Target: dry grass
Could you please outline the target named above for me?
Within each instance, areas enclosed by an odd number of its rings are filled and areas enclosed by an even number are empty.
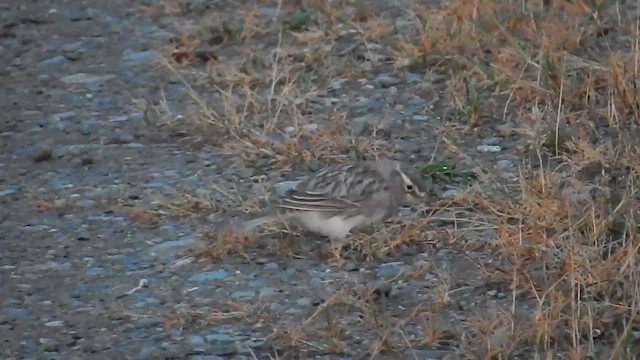
[[[456,347],[466,358],[609,359],[634,358],[639,355],[638,323],[640,290],[637,182],[640,169],[638,140],[640,122],[638,1],[477,1],[455,0],[443,5],[407,0],[388,5],[380,0],[363,7],[351,0],[295,2],[199,2],[203,9],[188,9],[188,1],[175,1],[172,8],[154,10],[176,16],[176,28],[183,32],[172,48],[167,49],[167,67],[185,84],[199,111],[189,117],[208,135],[199,141],[225,150],[240,165],[256,167],[258,175],[276,168],[286,174],[314,162],[329,163],[402,154],[396,140],[403,139],[432,143],[436,132],[443,138],[437,155],[462,162],[483,164],[469,138],[501,135],[513,142],[509,150],[520,159],[512,178],[496,178],[488,168],[473,186],[451,201],[432,206],[424,224],[402,227],[375,243],[363,238],[353,246],[370,258],[380,258],[402,245],[436,245],[429,239],[439,239],[448,246],[487,254],[473,259],[485,282],[507,295],[502,301],[462,300],[466,289],[455,269],[443,270],[430,289],[421,289],[427,299],[411,308],[384,309],[370,296],[339,289],[305,321],[291,324],[272,336],[296,353],[403,354],[404,349]],[[358,90],[380,71],[402,79],[397,91],[434,99],[423,112],[443,119],[419,131],[381,121],[362,133],[353,127],[353,103],[358,101]],[[474,227],[493,231],[495,239],[460,240],[460,234]],[[422,81],[403,87],[406,71],[422,76]],[[379,112],[382,119],[391,110],[402,111],[407,104],[391,104]],[[176,63],[185,51],[194,54],[189,62]]]

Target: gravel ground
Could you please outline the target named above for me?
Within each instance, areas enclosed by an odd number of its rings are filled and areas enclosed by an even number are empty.
[[[2,60],[0,102],[3,113],[0,132],[0,274],[2,283],[0,319],[1,357],[7,359],[264,359],[270,357],[332,359],[360,358],[383,333],[402,343],[402,335],[412,342],[424,332],[425,323],[402,324],[403,329],[416,328],[415,334],[391,331],[405,315],[425,303],[437,302],[439,294],[454,296],[459,307],[446,309],[436,321],[456,335],[464,311],[484,308],[507,297],[502,291],[484,284],[473,260],[487,255],[473,249],[462,250],[435,240],[401,248],[377,260],[349,259],[341,266],[334,266],[323,251],[305,252],[306,247],[327,245],[307,234],[306,246],[294,244],[289,251],[279,251],[279,239],[273,234],[225,258],[202,256],[203,231],[215,232],[215,223],[222,220],[217,204],[226,198],[217,188],[254,189],[247,169],[231,169],[232,159],[215,148],[194,146],[180,127],[150,127],[145,124],[144,105],[138,99],[156,99],[164,92],[172,109],[186,108],[186,88],[158,63],[160,48],[174,36],[164,29],[171,18],[151,18],[140,8],[151,1],[68,1],[0,2],[0,56]],[[397,91],[412,78],[399,78],[392,74],[377,74],[352,103],[354,123],[371,121],[366,115],[379,110],[390,95],[405,105],[401,117],[424,134],[426,117],[417,110],[431,100]],[[513,170],[514,155],[491,153],[504,143],[499,130],[468,140],[462,139],[478,158],[509,177]],[[441,337],[437,346],[386,352],[376,358],[452,358],[459,350],[454,335]],[[433,146],[423,146],[410,139],[399,145],[407,152],[432,152]],[[173,203],[197,198],[192,209],[183,213],[172,208]],[[466,237],[491,238],[490,230],[466,233]],[[455,229],[453,222],[439,221],[443,229]],[[441,287],[446,283],[456,287],[455,295]],[[271,180],[285,180],[286,176],[276,175]]]

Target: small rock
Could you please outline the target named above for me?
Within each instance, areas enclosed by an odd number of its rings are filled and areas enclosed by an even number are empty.
[[[451,199],[455,198],[461,194],[461,191],[457,189],[449,189],[442,193],[441,196],[444,199]]]
[[[425,121],[429,120],[429,117],[425,115],[417,114],[412,116],[412,120],[417,121]]]
[[[206,344],[204,338],[198,335],[190,335],[185,339],[187,343],[188,343],[193,346],[202,346]]]
[[[386,103],[384,100],[373,100],[368,104],[371,109],[374,110],[380,110],[385,107]]]
[[[259,293],[259,297],[261,298],[265,298],[273,296],[277,293],[277,290],[274,288],[269,287],[265,287],[265,288],[260,289]]]
[[[20,188],[18,185],[3,185],[5,186],[0,186],[0,197],[2,197],[8,195],[14,194],[18,192]]]
[[[400,82],[400,80],[387,74],[379,74],[374,80],[384,88],[388,88],[392,86],[398,85]]]
[[[83,73],[77,73],[72,75],[71,75],[60,78],[59,80],[67,84],[97,84],[106,82],[115,78],[115,75],[98,75]]]
[[[280,12],[281,11],[277,8],[269,7],[261,7],[257,9],[256,13],[259,15],[267,16],[272,17],[277,17]]]
[[[252,298],[256,295],[255,291],[253,290],[240,290],[242,291],[237,291],[233,292],[230,296],[233,298],[241,299]]]
[[[513,167],[513,162],[510,160],[506,160],[506,159],[504,160],[499,160],[496,164],[496,169],[499,170],[505,170],[510,168]]]
[[[48,327],[60,327],[64,326],[64,321],[62,320],[55,320],[57,321],[53,321],[45,322],[44,325]]]
[[[80,200],[75,203],[77,207],[87,208],[95,206],[96,202],[96,201],[89,199],[83,199],[81,200]]]
[[[59,347],[59,343],[56,340],[47,338],[41,338],[37,341],[42,345],[42,349],[46,352],[57,352]]]
[[[74,42],[76,43],[67,44],[63,45],[60,50],[63,52],[64,57],[70,60],[74,61],[80,59],[81,56],[83,52],[82,46],[82,42]]]
[[[249,178],[255,175],[256,171],[257,170],[253,167],[247,167],[249,168],[244,168],[239,170],[237,174],[238,177],[245,179]]]
[[[213,271],[202,272],[194,275],[189,278],[190,281],[201,282],[199,283],[209,282],[217,280],[224,280],[228,278],[229,274],[224,270],[219,270]]]
[[[315,172],[319,171],[323,166],[322,165],[317,159],[311,159],[309,162],[309,163],[308,167],[310,171]]]
[[[407,71],[404,75],[407,82],[410,83],[414,83],[421,82],[422,80],[422,76],[418,74]]]
[[[103,274],[104,272],[104,268],[98,267],[94,268],[92,268],[86,271],[87,275],[93,276],[97,276]]]
[[[142,329],[156,327],[162,324],[164,320],[164,319],[156,317],[150,317],[152,318],[147,318],[136,320],[134,323],[135,328],[138,329]]]
[[[492,297],[496,296],[497,292],[497,290],[493,289],[494,290],[489,290],[487,293],[487,295]]]
[[[389,263],[385,263],[379,266],[377,272],[378,276],[387,278],[391,278],[394,277],[400,273],[404,267],[405,264],[402,262],[393,262]]]
[[[57,56],[41,61],[37,66],[37,68],[41,68],[46,67],[58,65],[67,62],[67,59],[63,56]]]
[[[132,66],[141,65],[151,65],[160,60],[164,57],[158,52],[154,50],[150,50],[138,52],[132,51],[128,49],[123,52],[123,61]]]
[[[155,245],[149,249],[149,253],[153,256],[173,256],[180,255],[190,250],[203,246],[202,241],[195,239],[188,238],[187,239],[168,241]]]
[[[310,306],[312,302],[312,299],[307,297],[303,297],[299,299],[296,302],[297,305],[303,307]]]
[[[481,145],[477,146],[477,151],[482,152],[486,152],[484,153],[491,152],[498,152],[502,151],[502,148],[500,146],[488,145]]]
[[[489,137],[491,138],[486,138],[482,140],[482,144],[485,145],[495,145],[499,144],[502,140],[502,138],[496,137]]]
[[[332,91],[338,90],[342,89],[343,85],[342,84],[346,81],[343,79],[335,79],[337,80],[333,80],[329,85],[329,90]]]

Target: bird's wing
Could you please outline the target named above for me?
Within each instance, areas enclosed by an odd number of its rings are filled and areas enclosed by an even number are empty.
[[[301,191],[293,189],[279,202],[278,207],[286,209],[306,211],[315,211],[339,213],[350,210],[354,210],[362,207],[366,199],[362,197],[346,196],[337,196],[324,192]]]

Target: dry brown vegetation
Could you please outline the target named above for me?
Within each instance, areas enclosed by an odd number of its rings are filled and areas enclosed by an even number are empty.
[[[430,285],[414,289],[423,299],[410,308],[395,306],[375,289],[350,290],[347,286],[328,295],[326,301],[304,319],[269,318],[262,310],[243,309],[244,318],[255,323],[257,331],[272,326],[268,339],[272,358],[292,358],[323,354],[413,358],[407,348],[452,349],[461,357],[472,359],[607,359],[634,358],[640,354],[640,252],[636,180],[640,171],[640,105],[639,80],[640,2],[585,0],[564,1],[454,0],[448,2],[319,0],[315,1],[173,1],[154,11],[175,16],[179,36],[167,51],[167,66],[188,86],[196,107],[179,122],[169,115],[171,126],[196,123],[202,135],[192,141],[222,149],[240,165],[256,168],[256,178],[275,169],[285,174],[305,168],[312,160],[325,164],[353,159],[392,156],[410,158],[395,141],[401,139],[427,144],[413,161],[429,162],[431,154],[476,171],[479,177],[470,187],[462,187],[455,198],[428,205],[423,222],[382,229],[382,242],[359,238],[353,249],[374,260],[393,253],[402,246],[436,249],[441,246],[459,250],[456,256],[466,257],[478,282],[459,269],[421,268],[406,276],[405,282],[432,274]],[[360,115],[350,106],[359,101],[359,90],[380,72],[400,78],[397,90],[430,100],[420,111],[430,116],[429,124],[385,119],[391,110],[402,112],[408,104],[390,103],[378,111]],[[509,144],[505,150],[518,158],[512,176],[501,176],[493,168],[491,154],[479,154],[474,147],[486,136],[501,136]],[[506,297],[492,299],[468,288],[499,289]],[[359,121],[367,115],[377,119],[361,130]],[[217,257],[230,254],[218,247],[209,251]],[[420,75],[419,82],[408,82],[407,72]],[[242,252],[233,241],[225,243],[235,253]]]

